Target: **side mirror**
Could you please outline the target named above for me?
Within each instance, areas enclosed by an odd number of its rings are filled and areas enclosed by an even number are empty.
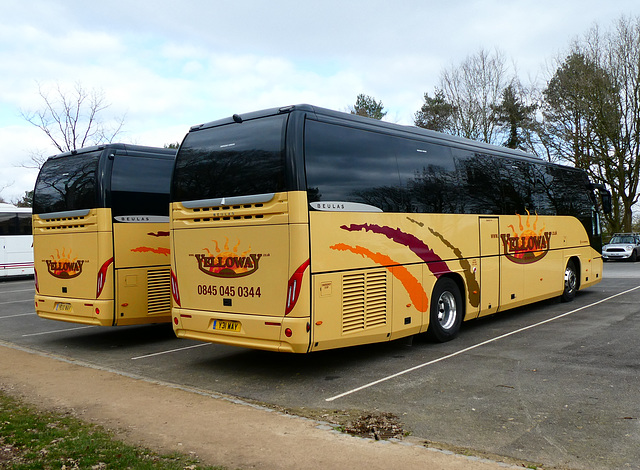
[[[612,213],[612,200],[611,193],[607,190],[603,188],[603,189],[600,190],[600,197],[601,197],[603,213],[608,214]]]
[[[603,213],[608,214],[612,213],[612,197],[610,192],[603,184],[597,183],[590,183],[588,187],[592,190],[598,190],[601,200]]]

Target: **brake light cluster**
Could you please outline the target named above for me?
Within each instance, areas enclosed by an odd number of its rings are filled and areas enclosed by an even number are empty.
[[[291,277],[288,282],[287,297],[286,304],[285,315],[287,315],[292,311],[296,304],[298,300],[301,288],[302,278],[306,269],[310,265],[310,261],[308,258],[294,273]]]
[[[172,269],[171,272],[170,282],[171,286],[171,290],[174,302],[179,307],[181,306],[180,297],[178,287],[177,278]]]
[[[113,256],[103,264],[98,273],[97,280],[97,284],[96,299],[100,296],[104,288],[106,281],[106,277],[108,269],[110,265],[114,260]]]

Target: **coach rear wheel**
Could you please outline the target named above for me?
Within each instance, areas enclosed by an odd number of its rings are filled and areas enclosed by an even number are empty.
[[[436,282],[431,299],[430,314],[430,320],[427,335],[429,338],[439,342],[445,342],[454,338],[458,335],[460,327],[464,314],[464,308],[460,291],[457,284],[451,278],[442,278]]]
[[[561,297],[561,301],[567,302],[572,301],[575,297],[576,293],[578,289],[578,274],[573,260],[570,260],[567,264],[565,271],[564,278],[564,290]]]

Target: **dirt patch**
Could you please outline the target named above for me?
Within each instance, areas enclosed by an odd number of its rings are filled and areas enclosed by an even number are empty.
[[[337,430],[351,435],[378,440],[383,440],[392,438],[397,439],[402,439],[410,433],[404,429],[403,425],[397,416],[391,413],[381,412],[377,412],[371,413],[360,410],[329,410],[325,409],[317,410],[305,408],[287,408],[264,405],[283,413],[297,416],[301,416],[321,422],[326,422]]]

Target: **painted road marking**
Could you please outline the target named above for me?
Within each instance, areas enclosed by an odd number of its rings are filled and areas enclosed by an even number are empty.
[[[89,325],[87,326],[78,327],[74,328],[64,329],[48,331],[36,333],[27,334],[23,334],[22,337],[26,337],[43,335],[56,333],[61,332],[65,332],[83,329],[91,328],[95,328],[97,326],[95,325]]]
[[[0,319],[14,318],[17,317],[27,316],[36,315],[35,311],[30,313],[19,314],[4,316],[0,316]]]
[[[324,399],[328,402],[336,400],[382,383],[411,372],[463,354],[483,346],[517,334],[527,330],[532,329],[581,311],[606,302],[615,298],[640,289],[640,285],[606,298],[551,318],[510,332],[482,342],[448,355],[413,367],[388,376],[348,391],[332,397]]]
[[[131,360],[135,360],[156,356],[166,354],[183,351],[186,350],[203,346],[207,346],[211,344],[209,343],[201,343],[203,344],[199,344],[185,347],[181,348],[175,349],[144,355],[131,358]]]
[[[28,298],[30,299],[14,301],[0,302],[0,305],[14,304],[17,303],[27,303],[27,302],[31,303],[35,302],[33,298]]]
[[[33,288],[29,289],[21,290],[3,291],[2,290],[2,294],[18,293],[23,292],[35,292],[35,289]]]

